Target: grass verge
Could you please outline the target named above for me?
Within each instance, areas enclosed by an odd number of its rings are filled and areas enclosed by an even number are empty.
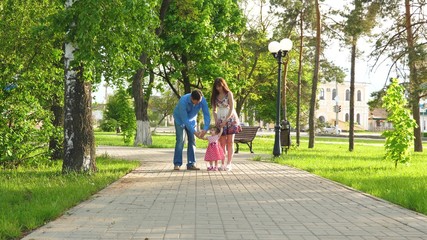
[[[0,239],[17,239],[27,232],[45,224],[47,222],[60,216],[68,209],[87,199],[95,193],[104,188],[140,165],[140,162],[132,161],[115,160],[104,157],[98,157],[97,162],[98,172],[91,174],[75,174],[61,175],[62,161],[54,162],[51,166],[41,167],[36,169],[21,167],[16,170],[0,170]]]
[[[353,152],[348,152],[348,143],[344,142],[332,144],[328,142],[317,142],[314,149],[310,149],[302,147],[296,150],[292,150],[287,154],[273,160],[279,163],[301,169],[337,182],[361,191],[386,200],[404,207],[427,215],[427,153],[413,153],[411,161],[407,164],[399,164],[396,169],[393,162],[383,160],[384,152],[384,147],[377,144],[366,144],[356,145]]]

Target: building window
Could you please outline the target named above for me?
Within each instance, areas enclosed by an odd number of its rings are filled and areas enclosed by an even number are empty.
[[[325,92],[323,88],[320,89],[320,94],[319,99],[321,100],[325,100]]]
[[[362,125],[360,123],[360,114],[357,114],[356,117],[357,121],[356,119],[358,125]]]
[[[333,89],[332,92],[332,100],[335,100],[335,98],[337,94],[337,90],[335,89]]]
[[[347,112],[345,115],[345,122],[348,122],[349,120],[349,114]]]
[[[357,92],[357,101],[362,101],[362,100],[361,97],[362,99],[361,92],[359,89]]]
[[[348,88],[346,91],[345,100],[348,101],[350,100],[350,91]]]

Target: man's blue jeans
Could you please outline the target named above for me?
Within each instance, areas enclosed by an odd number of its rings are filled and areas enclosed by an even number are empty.
[[[187,156],[187,166],[190,166],[195,165],[196,161],[195,156],[195,138],[194,134],[191,134],[187,129],[180,126],[175,122],[176,142],[175,147],[174,158],[173,160],[174,166],[181,166],[183,162],[182,157],[183,159],[184,138],[184,132],[185,130],[188,139]]]

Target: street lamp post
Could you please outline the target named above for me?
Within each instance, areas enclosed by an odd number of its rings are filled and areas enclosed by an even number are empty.
[[[285,38],[279,42],[275,41],[269,43],[268,48],[269,52],[271,52],[276,59],[278,63],[278,80],[276,102],[276,112],[275,135],[275,141],[274,145],[273,154],[276,157],[281,155],[280,136],[280,119],[281,113],[280,115],[281,105],[281,90],[282,60],[287,54],[290,49],[291,51],[292,45],[292,41]]]

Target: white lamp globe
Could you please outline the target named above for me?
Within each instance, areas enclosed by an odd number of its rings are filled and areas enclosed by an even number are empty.
[[[268,46],[268,48],[269,52],[273,53],[277,53],[280,49],[280,43],[276,41],[272,41],[274,42],[270,42]]]
[[[286,51],[288,51],[292,49],[293,44],[291,40],[287,38],[284,39],[280,41],[280,46],[281,50]]]

